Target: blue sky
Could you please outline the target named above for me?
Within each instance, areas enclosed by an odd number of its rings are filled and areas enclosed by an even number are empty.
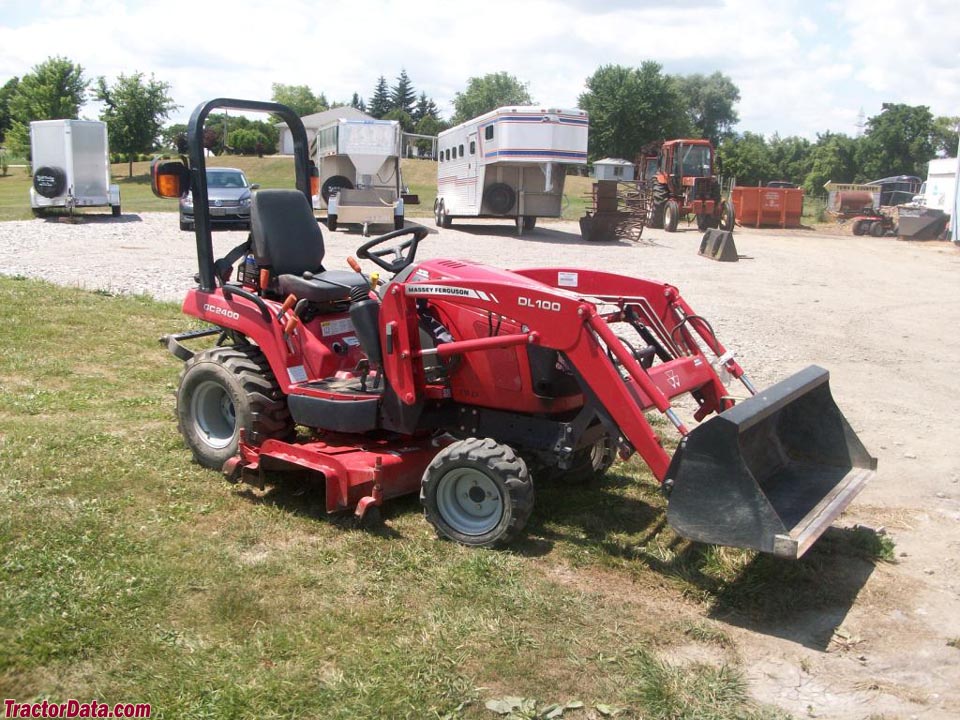
[[[883,101],[928,105],[936,115],[960,115],[960,3],[955,0],[855,0],[837,1],[815,0],[692,0],[682,3],[645,0],[485,0],[481,3],[434,0],[357,0],[351,2],[288,0],[218,2],[86,0],[0,1],[0,83],[25,73],[51,55],[62,55],[82,65],[88,78],[141,71],[171,84],[173,99],[182,106],[173,120],[184,120],[199,102],[217,96],[270,99],[271,83],[306,84],[331,100],[348,100],[355,90],[368,98],[381,73],[392,83],[403,66],[418,90],[426,91],[449,116],[453,96],[471,76],[505,70],[526,81],[536,102],[557,106],[574,106],[586,79],[600,64],[638,65],[645,60],[656,60],[670,73],[723,71],[741,90],[739,130],[811,137],[825,130],[854,134],[860,110],[868,117],[879,113]],[[91,103],[81,113],[95,118],[99,109]]]

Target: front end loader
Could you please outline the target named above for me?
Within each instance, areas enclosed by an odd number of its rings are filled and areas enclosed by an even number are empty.
[[[364,520],[389,498],[418,491],[428,520],[441,536],[472,546],[503,545],[520,534],[534,506],[534,484],[604,473],[615,458],[639,453],[669,496],[667,517],[678,533],[693,540],[749,548],[793,559],[803,554],[875,474],[876,465],[831,398],[827,371],[813,366],[759,393],[705,319],[695,313],[671,284],[580,268],[562,267],[509,271],[460,259],[415,260],[426,229],[412,226],[369,240],[358,248],[357,257],[379,268],[366,274],[355,259],[347,259],[350,271],[326,269],[322,232],[309,206],[311,176],[303,128],[295,114],[280,104],[216,99],[197,108],[189,124],[190,162],[159,161],[152,168],[155,193],[169,197],[191,188],[197,201],[198,286],[188,291],[183,310],[209,327],[163,338],[163,342],[184,364],[176,403],[181,431],[196,460],[235,479],[262,485],[267,473],[306,472],[324,488],[328,512],[351,511]],[[202,129],[207,113],[218,106],[275,113],[289,123],[296,145],[297,190],[260,190],[253,194],[250,243],[214,262],[205,199]],[[671,456],[646,414],[662,413],[676,431],[679,443]],[[737,403],[724,385],[723,375],[742,383],[750,397]],[[186,346],[199,336],[217,337],[217,347],[195,353]],[[691,399],[679,412],[671,402],[683,395]]]

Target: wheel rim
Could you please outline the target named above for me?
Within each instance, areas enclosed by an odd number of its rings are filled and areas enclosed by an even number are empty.
[[[212,448],[224,448],[230,444],[236,431],[236,414],[232,400],[224,387],[218,383],[209,380],[200,384],[196,389],[191,400],[191,411],[198,434]]]
[[[608,458],[608,445],[606,439],[602,439],[593,444],[590,454],[591,465],[595,472],[604,467]]]
[[[439,201],[435,201],[434,212],[435,222],[438,227],[441,223],[442,217],[441,219],[440,206]]]
[[[455,531],[464,535],[477,536],[485,534],[497,527],[503,515],[504,509],[503,497],[499,487],[488,475],[474,468],[455,468],[446,473],[440,481],[437,488],[437,508],[444,521]]]

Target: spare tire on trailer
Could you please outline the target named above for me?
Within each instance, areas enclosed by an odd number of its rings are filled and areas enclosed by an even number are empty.
[[[60,196],[66,188],[66,174],[62,169],[55,167],[44,166],[39,168],[34,172],[33,181],[34,190],[41,196],[51,199]]]
[[[502,215],[506,214],[513,208],[516,198],[516,194],[513,188],[504,183],[495,183],[486,188],[483,195],[483,200],[491,213]]]
[[[329,178],[322,184],[320,192],[324,202],[328,203],[331,192],[335,189],[353,189],[353,184],[347,177],[337,175]]]

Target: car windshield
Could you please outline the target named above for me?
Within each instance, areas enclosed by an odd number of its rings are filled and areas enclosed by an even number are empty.
[[[682,176],[688,176],[701,177],[710,175],[711,171],[711,147],[703,145],[682,146],[680,162],[681,160]]]
[[[208,188],[242,188],[247,187],[247,182],[245,177],[242,172],[238,171],[228,172],[219,171],[217,172],[207,172],[207,182]]]

